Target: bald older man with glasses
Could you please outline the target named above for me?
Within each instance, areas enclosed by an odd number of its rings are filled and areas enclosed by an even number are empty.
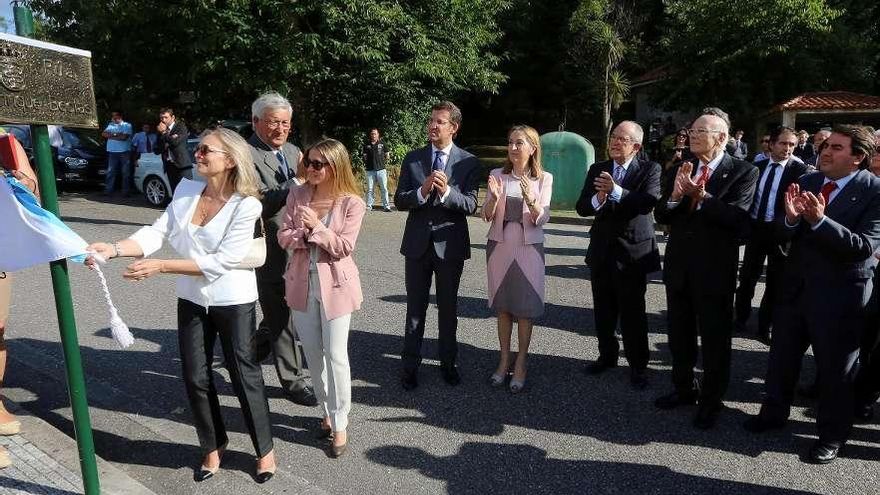
[[[615,332],[619,319],[625,355],[630,367],[630,381],[633,388],[642,389],[648,385],[646,373],[649,355],[645,298],[648,273],[660,270],[660,259],[651,214],[659,198],[661,169],[658,163],[638,158],[645,132],[638,123],[625,120],[614,128],[609,145],[610,160],[593,164],[589,170],[576,209],[580,216],[594,216],[586,260],[590,268],[591,285],[594,303],[594,318],[600,357],[586,368],[587,374],[596,375],[617,366],[619,347]]]
[[[697,160],[679,164],[668,172],[673,175],[664,183],[665,187],[655,211],[657,222],[670,225],[670,235],[665,254],[664,280],[667,294],[667,321],[674,391],[657,399],[654,404],[662,410],[700,402],[693,424],[696,428],[709,429],[714,425],[723,407],[722,400],[729,384],[733,319],[733,305],[740,245],[748,230],[749,216],[759,170],[748,162],[733,158],[724,151],[728,138],[730,122],[726,112],[710,106],[694,121],[689,131],[690,147]],[[698,334],[701,339],[704,371],[701,389],[696,386],[694,375],[698,354]]]

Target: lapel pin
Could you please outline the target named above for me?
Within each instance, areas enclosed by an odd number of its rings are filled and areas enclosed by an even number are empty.
[[[722,178],[727,178],[729,174],[728,173],[724,173],[723,175],[722,173]]]
[[[851,201],[853,202],[857,201],[857,198],[855,197],[851,197]]]

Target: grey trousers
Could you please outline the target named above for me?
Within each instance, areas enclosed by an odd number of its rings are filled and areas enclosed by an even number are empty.
[[[310,364],[310,369],[317,399],[325,417],[329,417],[332,431],[346,431],[351,403],[351,379],[347,345],[350,327],[351,313],[327,321],[323,308],[317,272],[311,272],[310,277],[306,312],[292,311],[298,335]]]

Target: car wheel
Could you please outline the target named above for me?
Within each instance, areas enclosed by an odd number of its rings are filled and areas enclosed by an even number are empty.
[[[149,176],[144,181],[143,186],[144,196],[149,203],[154,206],[164,206],[170,201],[170,195],[167,186],[163,180],[157,176]]]

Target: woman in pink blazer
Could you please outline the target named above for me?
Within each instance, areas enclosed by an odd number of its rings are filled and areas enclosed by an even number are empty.
[[[340,457],[347,449],[347,425],[351,402],[351,383],[347,344],[352,311],[359,309],[363,299],[358,270],[351,256],[353,252],[366,208],[359,185],[354,176],[348,152],[338,140],[326,139],[308,148],[303,162],[305,183],[291,188],[287,199],[284,225],[277,235],[280,245],[292,254],[284,277],[287,303],[291,309],[293,321],[307,358],[319,405],[323,409],[322,436],[331,438],[330,452],[333,457]]]
[[[517,321],[519,347],[509,388],[512,393],[521,392],[525,385],[527,356],[533,320],[544,313],[544,282],[545,274],[542,226],[548,221],[552,189],[552,175],[542,170],[540,140],[536,130],[527,126],[513,126],[508,135],[508,163],[502,168],[491,170],[488,182],[489,191],[482,212],[484,220],[493,222],[488,232],[487,251],[488,304],[498,315],[497,323],[501,354],[497,369],[490,377],[490,383],[496,387],[503,386],[510,369],[510,349],[513,320]]]

